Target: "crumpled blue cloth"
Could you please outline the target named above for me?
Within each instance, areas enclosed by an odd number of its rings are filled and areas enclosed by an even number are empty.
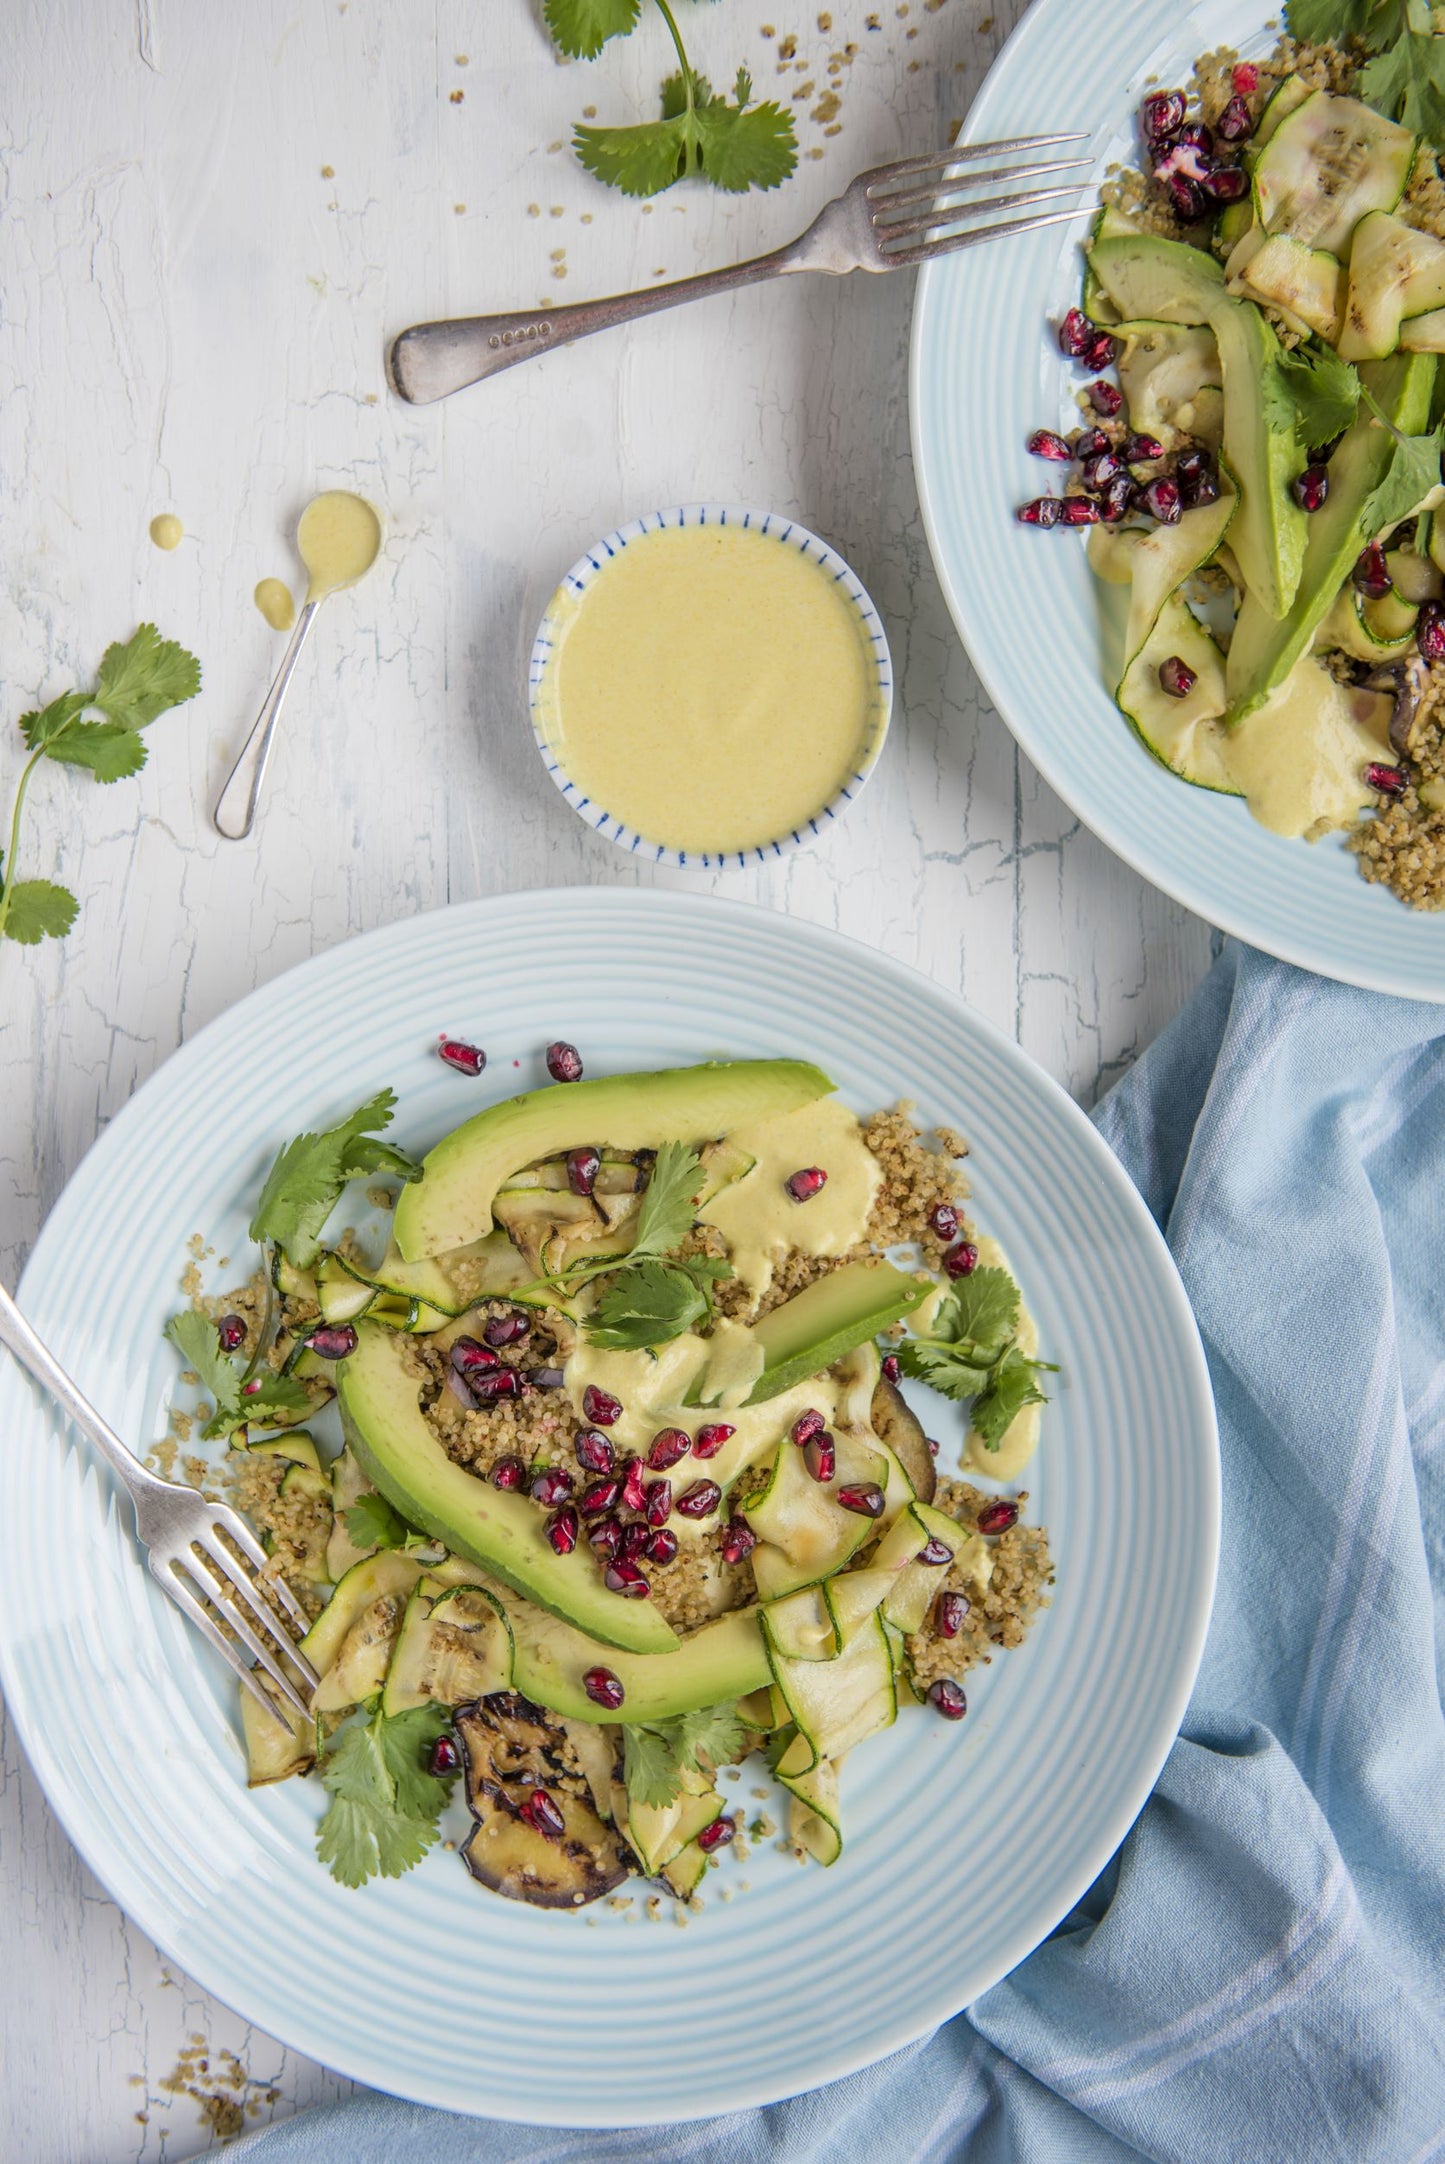
[[[1083,1903],[1015,1972],[935,2035],[856,2076],[768,2109],[671,2129],[591,2133],[519,2128],[366,2096],[251,2135],[228,2153],[276,2164],[546,2164],[611,2157],[699,2164],[924,2164],[965,2158],[971,2164],[1422,2164],[1445,2155],[1445,1751],[1439,1652],[1445,1605],[1445,1008],[1366,995],[1230,945],[1188,1007],[1098,1109],[1097,1121],[1165,1232],[1197,1314],[1218,1398],[1224,1469],[1224,1549],[1212,1630],[1181,1736],[1136,1826]]]

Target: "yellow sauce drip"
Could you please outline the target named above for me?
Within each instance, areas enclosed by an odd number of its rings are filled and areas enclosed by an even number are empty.
[[[698,1212],[701,1221],[715,1227],[727,1241],[737,1276],[753,1292],[765,1291],[779,1262],[791,1248],[813,1257],[838,1257],[862,1239],[883,1176],[877,1159],[864,1143],[859,1120],[840,1099],[823,1098],[776,1118],[729,1134],[730,1143],[755,1158],[754,1168],[724,1188]],[[826,1183],[816,1195],[800,1203],[789,1193],[786,1182],[796,1172],[814,1166],[826,1172]]]
[[[1272,832],[1291,837],[1311,837],[1352,823],[1362,809],[1374,802],[1375,793],[1364,780],[1364,767],[1381,757],[1382,741],[1358,720],[1350,696],[1316,659],[1304,657],[1270,700],[1223,736],[1223,748],[1230,777],[1243,794],[1253,817]],[[1388,716],[1389,702],[1376,700],[1371,702]]]
[[[281,632],[290,630],[296,621],[293,598],[287,586],[279,579],[268,577],[261,580],[253,591],[255,605],[272,629]]]
[[[829,572],[789,543],[738,526],[655,529],[630,542],[578,596],[564,589],[553,600],[555,646],[539,696],[538,718],[571,780],[585,795],[649,841],[681,851],[716,852],[756,847],[791,834],[824,808],[870,753],[877,673],[855,611]]]
[[[1016,1478],[1034,1456],[1038,1443],[1042,1406],[1037,1403],[1024,1408],[1005,1431],[996,1449],[990,1450],[973,1430],[969,1431],[961,1461],[964,1468],[1002,1482]],[[1019,1349],[1027,1358],[1038,1358],[1039,1338],[1036,1322],[1021,1301],[1016,1338]],[[1003,1251],[995,1238],[976,1236],[980,1267],[1010,1268]]]
[[[307,602],[316,601],[357,581],[370,569],[380,551],[383,537],[382,520],[372,505],[349,491],[332,490],[316,496],[303,511],[297,530],[297,548],[309,576]]]
[[[148,530],[150,539],[157,548],[169,552],[177,548],[183,537],[184,529],[180,518],[171,512],[158,515],[151,520]]]

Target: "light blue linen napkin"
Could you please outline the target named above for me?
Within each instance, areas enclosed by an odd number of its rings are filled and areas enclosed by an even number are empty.
[[[1192,1003],[1101,1106],[1097,1121],[1165,1231],[1198,1316],[1218,1397],[1224,1468],[1224,1552],[1209,1644],[1179,1742],[1124,1846],[1074,1914],[1016,1972],[931,2038],[850,2079],[765,2110],[664,2130],[596,2134],[519,2128],[366,2097],[242,2138],[227,2155],[285,2164],[541,2164],[608,2157],[702,2164],[932,2164],[1112,2164],[1142,2158],[1197,2164],[1422,2164],[1445,2155],[1445,1741],[1438,1648],[1445,1645],[1445,1009],[1365,995],[1230,946]]]

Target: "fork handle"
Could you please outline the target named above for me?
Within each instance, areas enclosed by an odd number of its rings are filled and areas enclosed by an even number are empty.
[[[0,1341],[100,1452],[136,1502],[144,1489],[167,1486],[149,1471],[97,1412],[40,1339],[4,1287],[0,1285]]]
[[[388,372],[393,386],[402,398],[413,404],[431,403],[560,344],[692,301],[802,269],[819,267],[805,259],[800,241],[748,261],[648,289],[549,310],[498,314],[417,324],[399,333],[388,353]]]

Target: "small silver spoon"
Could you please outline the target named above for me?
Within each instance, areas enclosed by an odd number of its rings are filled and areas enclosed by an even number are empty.
[[[238,841],[249,834],[254,822],[272,744],[282,706],[303,647],[322,602],[332,594],[356,583],[374,564],[384,538],[381,516],[368,501],[348,491],[333,490],[320,494],[307,505],[299,520],[296,539],[298,553],[310,577],[306,598],[276,678],[216,804],[213,821],[221,836]]]

